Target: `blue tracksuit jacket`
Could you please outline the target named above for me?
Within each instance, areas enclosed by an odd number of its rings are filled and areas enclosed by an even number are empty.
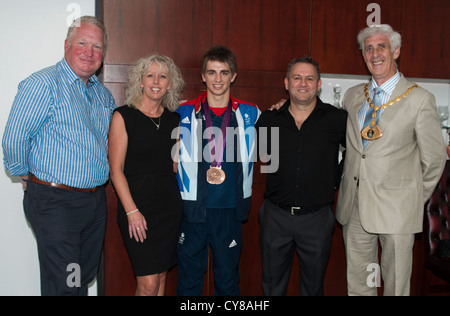
[[[201,94],[198,98],[181,105],[177,111],[180,115],[181,119],[180,130],[181,137],[180,148],[180,153],[177,177],[181,194],[183,201],[183,220],[193,223],[204,223],[206,219],[206,209],[205,204],[207,188],[206,177],[199,174],[199,166],[203,158],[202,137],[202,126],[204,123],[204,118],[202,114],[201,107],[207,96],[206,92]],[[236,145],[237,151],[238,163],[236,163],[236,184],[237,204],[236,211],[237,218],[243,221],[247,220],[249,212],[252,192],[253,172],[254,163],[256,160],[255,143],[256,135],[254,126],[259,117],[260,112],[257,106],[231,97],[233,113],[236,117],[238,125],[234,132],[237,136],[238,141]]]

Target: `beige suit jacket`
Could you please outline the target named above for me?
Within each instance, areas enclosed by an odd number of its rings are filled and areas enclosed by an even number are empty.
[[[360,127],[357,120],[358,112],[365,102],[364,83],[348,90],[344,98],[343,106],[348,112],[346,159],[338,198],[336,218],[343,225],[348,223],[353,208],[356,191],[359,190],[359,210],[362,227],[369,233],[382,234],[414,234],[422,231],[424,203],[429,199],[441,176],[446,159],[445,146],[436,109],[435,97],[423,88],[416,88],[405,98],[384,110],[378,124],[384,135],[379,139],[371,142],[363,149]],[[403,94],[414,83],[408,82],[402,75],[392,95],[392,100]]]

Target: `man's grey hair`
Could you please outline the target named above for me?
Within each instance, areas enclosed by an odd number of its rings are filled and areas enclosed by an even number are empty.
[[[361,50],[363,51],[365,50],[364,43],[366,39],[375,35],[376,34],[386,34],[389,38],[391,47],[393,52],[399,47],[401,47],[402,41],[401,35],[397,32],[393,30],[392,26],[385,24],[381,25],[374,25],[366,28],[361,31],[358,35],[357,39]]]
[[[97,18],[92,16],[82,16],[82,17],[75,19],[69,28],[67,34],[66,39],[68,42],[70,48],[71,40],[77,27],[81,26],[81,24],[85,23],[93,25],[97,27],[102,30],[104,35],[103,46],[103,57],[105,57],[107,49],[108,44],[106,28],[103,22]]]

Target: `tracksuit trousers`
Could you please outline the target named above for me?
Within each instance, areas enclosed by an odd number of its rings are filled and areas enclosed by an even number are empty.
[[[214,277],[214,296],[239,296],[239,263],[241,251],[242,237],[242,222],[236,218],[236,214],[235,209],[206,209],[206,223],[190,223],[183,220],[181,226],[178,244],[178,278],[177,295],[182,296],[201,296],[203,291],[204,281],[204,276],[207,269],[209,250],[211,247],[212,255],[212,262]]]

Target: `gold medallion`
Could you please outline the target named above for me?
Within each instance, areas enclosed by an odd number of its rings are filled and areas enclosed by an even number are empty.
[[[207,182],[214,185],[218,185],[222,184],[225,180],[226,176],[224,171],[220,168],[222,167],[213,167],[211,166],[209,170],[207,172]]]
[[[372,101],[370,97],[368,92],[368,88],[369,84],[366,84],[364,90],[367,101],[370,107],[374,110],[373,115],[373,119],[369,125],[364,128],[361,132],[361,136],[366,140],[371,141],[381,138],[383,134],[380,128],[376,124],[377,111],[383,110],[405,98],[415,89],[419,87],[416,83],[411,87],[407,89],[407,91],[400,96],[389,102],[380,106],[375,106]]]
[[[382,133],[381,129],[377,126],[371,127],[373,126],[368,125],[362,130],[361,134],[363,138],[370,141],[371,140],[375,140],[380,138],[381,136],[382,138]]]

